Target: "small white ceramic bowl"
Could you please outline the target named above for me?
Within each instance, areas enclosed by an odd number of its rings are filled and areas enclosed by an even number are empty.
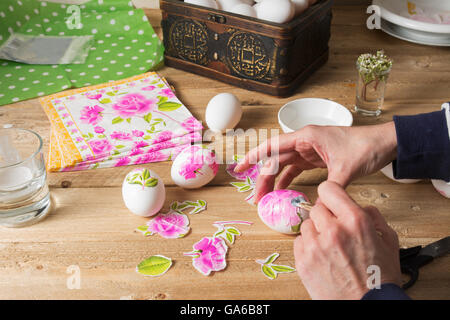
[[[298,130],[308,125],[337,126],[351,126],[353,122],[353,117],[350,111],[342,105],[327,99],[311,98],[305,98],[303,99],[293,100],[282,107],[279,111],[278,116],[278,120],[283,132],[288,133]]]
[[[392,180],[396,181],[396,182],[408,184],[416,183],[422,180],[418,179],[395,179],[394,176],[393,171],[393,167],[392,162],[385,167],[380,170],[383,174]]]
[[[432,183],[436,190],[442,195],[447,198],[450,198],[450,182],[448,183],[442,180],[432,180]]]

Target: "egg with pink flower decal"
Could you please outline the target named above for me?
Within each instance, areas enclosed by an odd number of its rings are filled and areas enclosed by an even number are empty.
[[[307,210],[301,209],[291,203],[294,198],[301,197],[306,201],[309,202],[309,201],[306,195],[300,192],[292,190],[276,190],[265,195],[258,203],[258,214],[261,220],[270,228],[275,231],[286,234],[296,234],[300,233],[300,229],[301,223],[309,217],[309,213]]]
[[[183,188],[190,189],[199,188],[209,183],[216,175],[219,167],[217,161],[214,151],[210,150],[205,145],[193,145],[187,147],[180,152],[173,162],[171,169],[171,176],[174,183]]]
[[[161,209],[164,203],[166,194],[164,184],[161,178],[154,172],[145,168],[137,168],[128,173],[123,182],[122,189],[122,194],[124,202],[127,208],[133,213],[140,216],[149,217],[158,213]]]

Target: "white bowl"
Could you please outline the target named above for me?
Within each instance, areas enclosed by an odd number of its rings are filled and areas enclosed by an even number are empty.
[[[408,13],[408,0],[373,0],[372,3],[380,7],[381,11],[381,17],[386,20],[397,25],[415,30],[434,33],[442,33],[446,34],[450,33],[450,24],[442,24],[417,21],[404,16]],[[435,13],[440,13],[448,15],[450,14],[450,1],[434,0],[410,0],[409,2],[414,3],[419,8]]]
[[[343,106],[330,100],[315,98],[305,98],[303,99],[293,100],[282,107],[279,111],[278,116],[278,120],[283,132],[288,133],[298,130],[308,125],[337,126],[351,126],[353,122],[353,118],[351,112]]]
[[[392,180],[394,180],[394,181],[407,184],[416,183],[422,180],[418,179],[396,179],[394,178],[392,162],[385,167],[380,170],[383,174]]]
[[[450,182],[448,183],[442,180],[432,180],[432,183],[436,190],[442,195],[447,198],[450,198]]]

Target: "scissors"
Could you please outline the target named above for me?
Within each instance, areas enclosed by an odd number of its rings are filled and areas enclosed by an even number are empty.
[[[418,279],[419,273],[419,269],[423,266],[429,263],[435,259],[433,258],[441,257],[450,252],[450,236],[447,237],[432,243],[424,247],[420,246],[404,249],[400,249],[400,256],[401,272],[409,276],[410,277],[409,281],[402,285],[405,290],[413,286]]]
[[[400,249],[400,256],[401,272],[409,276],[411,278],[402,286],[405,290],[413,286],[418,279],[419,273],[419,269],[432,261],[436,258],[443,256],[448,253],[450,253],[450,236],[447,237],[432,243],[424,247],[420,246],[413,247],[404,249]],[[291,204],[296,207],[309,211],[311,210],[313,205],[303,197],[299,196],[291,200]]]

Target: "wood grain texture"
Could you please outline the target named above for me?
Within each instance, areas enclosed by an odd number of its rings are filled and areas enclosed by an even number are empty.
[[[210,185],[200,190],[187,191],[174,186],[170,178],[170,162],[144,165],[157,172],[165,181],[167,188],[166,208],[173,200],[202,199],[208,201],[208,210],[190,217],[192,230],[185,239],[166,240],[158,236],[145,237],[134,231],[136,227],[145,223],[147,219],[134,216],[125,209],[121,196],[121,184],[125,175],[131,168],[127,167],[72,173],[51,173],[49,178],[54,206],[52,213],[40,223],[25,229],[0,229],[0,299],[118,299],[122,297],[136,299],[309,299],[308,294],[296,274],[286,274],[273,281],[264,277],[254,260],[263,258],[274,252],[280,252],[279,263],[293,266],[292,237],[275,233],[264,226],[257,216],[256,209],[243,201],[244,196],[228,184],[234,180],[222,170]],[[448,49],[420,46],[392,38],[379,31],[370,31],[365,28],[365,6],[341,6],[336,0],[330,45],[330,58],[327,64],[316,73],[290,98],[281,99],[232,87],[223,83],[170,68],[158,70],[176,88],[178,96],[198,119],[204,120],[204,112],[209,99],[219,92],[235,93],[244,103],[244,115],[239,128],[278,129],[276,117],[279,108],[290,100],[303,97],[319,97],[332,99],[350,108],[354,102],[356,73],[354,64],[358,54],[382,48],[395,59],[392,75],[388,83],[385,111],[379,119],[355,117],[355,125],[369,125],[390,121],[394,114],[412,114],[437,110],[443,102],[449,100],[450,66],[450,53]],[[402,246],[423,245],[448,235],[450,228],[449,201],[438,194],[427,180],[413,185],[396,184],[379,173],[356,180],[347,190],[360,205],[374,205],[379,208],[391,226],[398,232]],[[212,222],[226,219],[243,219],[253,221],[255,225],[238,227],[243,233],[229,250],[227,270],[205,278],[193,268],[190,259],[181,254],[192,249],[192,244],[215,231]],[[423,268],[418,281],[408,292],[413,298],[432,299],[450,299],[450,257],[446,256]],[[43,136],[47,148],[49,139],[49,123],[37,99],[0,107],[0,124],[9,123],[36,131]],[[161,278],[147,278],[135,273],[135,267],[140,261],[153,254],[162,254],[173,258],[174,266]],[[302,173],[291,187],[303,191],[315,201],[317,184],[327,178],[325,169]],[[65,272],[70,265],[79,265],[81,272],[81,290],[68,290],[66,284],[69,275]],[[161,16],[159,10],[147,10],[148,16],[159,35]]]

